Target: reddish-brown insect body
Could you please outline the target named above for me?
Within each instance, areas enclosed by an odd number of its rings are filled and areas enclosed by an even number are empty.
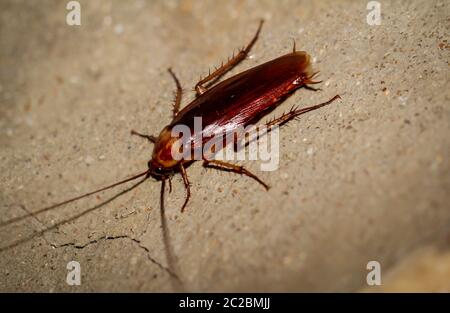
[[[238,63],[245,58],[257,38],[262,25],[262,21],[257,32],[249,45],[226,63],[198,83],[195,88],[197,92],[197,98],[180,111],[178,110],[181,99],[181,90],[178,80],[170,69],[169,70],[178,86],[173,119],[171,123],[165,127],[158,137],[148,136],[132,132],[141,136],[146,137],[155,143],[152,158],[149,162],[150,174],[156,178],[164,180],[177,172],[181,172],[187,191],[187,196],[182,208],[182,212],[185,207],[190,196],[189,181],[185,170],[185,166],[193,161],[189,159],[174,160],[171,153],[172,146],[179,138],[173,137],[170,132],[174,126],[181,124],[189,127],[192,132],[191,142],[189,146],[194,150],[199,143],[197,138],[202,138],[201,144],[217,135],[256,122],[277,106],[295,90],[308,85],[318,83],[312,80],[313,76],[309,55],[305,52],[295,50],[295,45],[292,53],[287,54],[243,72],[225,80],[213,86],[205,87],[205,83],[215,81]],[[266,126],[281,125],[302,114],[330,103],[340,96],[335,96],[329,101],[312,107],[301,109],[294,109],[269,123]],[[205,159],[203,164],[207,166],[211,164],[216,168],[232,171],[252,177],[268,189],[268,186],[253,174],[241,167],[225,162]],[[200,132],[194,129],[194,117],[202,117],[202,127]]]
[[[225,131],[255,123],[271,111],[296,90],[302,87],[315,90],[307,85],[320,83],[312,80],[315,75],[311,67],[310,56],[305,52],[295,50],[295,44],[292,52],[250,69],[218,83],[219,79],[241,61],[245,59],[258,37],[263,23],[262,20],[253,38],[247,46],[221,66],[197,83],[195,87],[197,97],[180,112],[182,93],[181,85],[170,68],[169,72],[175,81],[177,89],[173,111],[173,118],[171,123],[162,130],[158,136],[145,135],[132,130],[132,134],[146,138],[154,144],[153,154],[145,172],[111,185],[31,213],[38,214],[93,194],[100,192],[141,177],[145,178],[127,190],[131,190],[149,177],[162,181],[161,195],[163,195],[166,180],[170,180],[175,173],[181,173],[187,194],[181,210],[183,211],[190,197],[190,184],[185,168],[194,161],[190,159],[174,159],[171,152],[173,145],[179,138],[172,136],[171,130],[177,125],[185,125],[192,130],[191,146],[193,150],[197,144],[196,138],[201,138],[205,141]],[[264,124],[269,127],[282,125],[304,113],[317,109],[330,103],[339,97],[338,95],[323,103],[305,108],[294,108],[281,116]],[[244,168],[224,161],[204,159],[204,166],[233,172],[251,177],[268,189],[267,185],[255,175]],[[202,117],[202,127],[200,131],[194,129],[194,117]],[[28,214],[0,224],[5,225],[23,219],[31,214]],[[46,230],[57,227],[64,223],[59,223]]]
[[[262,117],[272,110],[293,91],[307,84],[312,75],[309,55],[304,52],[293,52],[243,72],[226,80],[207,90],[174,116],[173,120],[161,133],[156,141],[151,163],[153,168],[158,168],[159,172],[175,170],[180,163],[186,163],[187,160],[174,161],[171,157],[171,146],[177,139],[170,136],[172,128],[179,124],[188,126],[192,132],[192,141],[197,137],[201,137],[204,142],[223,132],[236,129],[237,127],[255,123]],[[194,117],[202,117],[202,129],[200,134],[194,130]],[[190,146],[195,147],[195,143]]]

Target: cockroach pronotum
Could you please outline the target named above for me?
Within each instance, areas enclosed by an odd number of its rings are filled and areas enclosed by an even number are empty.
[[[261,19],[258,29],[250,42],[235,55],[204,78],[199,80],[195,86],[196,98],[181,111],[182,88],[179,80],[169,67],[168,71],[176,84],[176,93],[173,109],[173,118],[171,123],[162,130],[158,136],[146,135],[134,131],[130,133],[144,138],[154,144],[153,152],[146,171],[97,190],[78,196],[31,213],[2,222],[0,226],[4,226],[36,214],[41,213],[137,179],[143,177],[139,182],[104,202],[67,220],[56,224],[34,235],[40,235],[44,232],[76,219],[85,214],[94,210],[136,187],[150,177],[161,182],[161,201],[163,201],[166,180],[170,181],[171,177],[177,173],[181,173],[186,191],[186,198],[181,208],[183,212],[191,196],[189,179],[185,169],[194,161],[190,159],[174,159],[171,153],[173,144],[178,138],[174,137],[171,131],[175,126],[180,124],[188,126],[194,132],[193,137],[209,138],[204,132],[213,128],[218,132],[233,129],[239,126],[245,126],[258,121],[279,105],[284,100],[296,90],[302,87],[317,90],[308,85],[320,83],[320,81],[314,81],[313,77],[317,74],[312,71],[309,54],[302,51],[296,51],[295,42],[292,52],[245,71],[221,82],[217,81],[246,57],[259,36],[263,23]],[[247,176],[255,180],[269,190],[269,186],[244,167],[218,160],[203,159],[203,166],[233,172]],[[337,95],[324,103],[304,108],[295,108],[265,124],[269,128],[275,126],[280,126],[307,112],[314,110],[329,104],[340,97]],[[194,129],[194,117],[202,117],[203,127],[198,134]],[[0,251],[16,246],[23,241],[23,239],[0,249]]]

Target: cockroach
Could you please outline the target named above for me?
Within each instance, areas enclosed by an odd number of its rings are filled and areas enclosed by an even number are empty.
[[[226,62],[205,77],[199,80],[195,86],[196,98],[180,111],[182,88],[178,79],[170,67],[168,71],[176,86],[175,100],[173,106],[173,118],[170,124],[163,128],[158,136],[146,135],[132,130],[131,134],[144,138],[155,145],[146,171],[97,190],[75,197],[32,213],[15,218],[0,224],[2,226],[21,220],[29,216],[41,213],[137,179],[143,177],[139,182],[99,205],[60,223],[54,225],[44,231],[56,228],[62,224],[75,219],[109,202],[136,187],[149,178],[153,178],[157,181],[161,181],[161,202],[162,200],[167,179],[171,190],[170,178],[180,172],[186,191],[186,195],[181,211],[185,209],[191,195],[190,184],[186,169],[194,160],[188,159],[174,159],[171,152],[174,142],[179,139],[173,136],[171,130],[177,125],[187,125],[194,133],[192,137],[210,138],[205,132],[229,130],[255,123],[274,109],[296,90],[302,87],[314,90],[310,85],[320,83],[312,78],[317,74],[312,71],[310,56],[305,52],[296,50],[294,41],[293,51],[289,53],[250,69],[220,82],[220,78],[246,58],[258,38],[263,24],[261,19],[258,29],[249,43],[235,55]],[[265,124],[269,128],[283,125],[303,114],[320,108],[331,103],[341,97],[337,95],[326,102],[304,108],[295,108]],[[268,190],[269,186],[255,175],[243,167],[219,160],[203,159],[203,166],[236,173],[250,177]],[[201,117],[203,122],[200,133],[196,133],[194,127],[194,117]],[[16,246],[17,242],[5,248]]]

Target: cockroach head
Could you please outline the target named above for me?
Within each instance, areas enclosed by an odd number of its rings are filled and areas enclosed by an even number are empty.
[[[169,170],[154,160],[153,159],[148,162],[149,174],[151,176],[157,180],[159,180],[167,178],[173,174],[172,171]]]
[[[172,153],[172,147],[175,141],[176,142],[178,138],[172,137],[171,132],[171,128],[168,126],[163,129],[158,137],[155,142],[151,159],[148,163],[149,171],[149,175],[159,180],[164,179],[174,174],[174,169],[175,169],[180,161],[173,158]]]

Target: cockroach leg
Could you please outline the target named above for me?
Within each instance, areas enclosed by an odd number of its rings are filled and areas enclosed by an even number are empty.
[[[279,117],[267,123],[266,126],[269,129],[274,126],[276,125],[281,126],[291,120],[305,113],[318,109],[322,107],[330,104],[334,101],[342,98],[338,95],[337,95],[325,102],[319,104],[304,108],[298,109],[293,108],[293,109]]]
[[[251,141],[258,140],[263,136],[271,131],[273,126],[278,126],[280,127],[284,125],[288,122],[292,120],[305,113],[315,110],[332,103],[334,101],[342,98],[338,95],[325,102],[320,104],[304,108],[298,109],[292,108],[289,112],[285,113],[279,117],[272,120],[268,122],[264,125],[266,130],[264,133],[260,133],[261,126],[256,128],[257,134],[256,138]],[[250,142],[246,140],[244,146],[247,147]]]
[[[133,130],[131,130],[131,135],[135,135],[146,139],[150,141],[151,143],[155,143],[157,139],[155,136],[149,135],[145,135],[137,132]]]
[[[202,79],[195,85],[195,89],[197,93],[197,96],[199,96],[206,92],[207,88],[210,87],[219,79],[229,71],[243,60],[244,60],[250,51],[252,47],[256,41],[260,32],[264,21],[261,20],[258,27],[257,31],[252,39],[245,48],[241,49],[237,54],[232,56],[227,62],[216,69],[211,73],[209,73],[206,77]],[[205,85],[209,82],[207,86]]]
[[[182,176],[185,188],[186,188],[186,196],[185,201],[181,209],[181,212],[183,212],[191,196],[190,188],[190,184],[184,165],[181,163],[179,164],[180,168],[180,172]]]
[[[168,70],[168,71],[172,77],[175,82],[177,90],[176,90],[174,103],[173,108],[173,117],[175,117],[177,115],[180,108],[181,101],[182,97],[182,88],[180,83],[178,79],[170,67]]]
[[[242,166],[232,164],[218,160],[204,160],[203,166],[205,167],[212,168],[225,171],[232,172],[243,175],[245,175],[255,180],[263,186],[267,190],[269,190],[269,186],[255,175],[246,169]]]

